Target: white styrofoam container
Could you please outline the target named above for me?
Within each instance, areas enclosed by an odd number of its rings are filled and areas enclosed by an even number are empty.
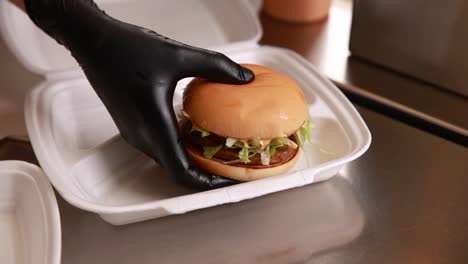
[[[296,80],[305,93],[310,107],[310,114],[316,127],[313,131],[313,140],[317,144],[307,145],[297,165],[287,174],[210,191],[195,193],[189,189],[175,185],[156,163],[128,145],[118,135],[118,131],[108,113],[86,80],[79,72],[68,54],[40,32],[24,18],[9,25],[10,32],[6,34],[17,49],[18,57],[33,70],[46,76],[47,80],[34,89],[26,101],[25,110],[29,136],[39,161],[55,188],[67,201],[81,209],[97,213],[105,220],[116,225],[125,224],[252,198],[274,192],[324,180],[336,174],[343,165],[363,154],[369,146],[371,139],[369,131],[354,107],[332,83],[318,73],[312,65],[293,52],[277,48],[257,46],[262,31],[255,11],[247,1],[226,1],[210,0],[192,1],[108,0],[100,5],[111,15],[155,30],[168,36],[195,45],[220,50],[239,63],[257,63],[284,72]],[[175,109],[180,106],[183,89],[190,79],[185,79],[179,82],[174,98]],[[27,44],[13,36],[20,28],[30,36]],[[153,15],[155,10],[162,14],[163,18]],[[172,17],[179,12],[175,26]],[[163,13],[161,9],[175,11]]]
[[[52,188],[43,172],[36,166],[25,162],[15,161],[0,161],[0,262],[3,264],[59,264],[61,253],[61,234],[59,213],[56,199]]]
[[[327,179],[335,174],[346,163],[358,157],[366,151],[370,143],[371,137],[368,129],[355,109],[338,89],[329,81],[316,72],[312,66],[299,56],[289,51],[268,47],[255,47],[228,54],[235,60],[240,62],[261,64],[286,73],[296,80],[305,93],[310,106],[310,114],[314,124],[313,139],[318,145],[307,145],[299,161],[292,171],[284,175],[205,192],[193,193],[189,190],[173,184],[158,165],[145,156],[128,145],[118,136],[118,132],[109,115],[85,79],[77,79],[44,84],[33,91],[26,104],[26,118],[33,146],[40,162],[53,184],[66,200],[80,208],[100,214],[105,220],[115,224],[124,224],[172,214],[176,214],[225,203],[234,202]],[[175,105],[180,105],[180,100],[185,81],[177,87]],[[319,148],[335,153],[327,154]]]

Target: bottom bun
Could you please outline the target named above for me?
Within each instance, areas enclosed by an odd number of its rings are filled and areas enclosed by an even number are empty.
[[[203,155],[191,147],[186,147],[189,155],[198,167],[210,173],[240,181],[251,181],[255,180],[269,177],[285,173],[291,169],[296,163],[300,155],[301,151],[299,147],[298,149],[292,158],[280,164],[265,167],[261,166],[244,167],[241,165],[229,165],[215,159],[207,159],[203,157]]]

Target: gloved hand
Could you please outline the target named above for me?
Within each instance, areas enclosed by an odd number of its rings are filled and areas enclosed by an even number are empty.
[[[110,113],[124,139],[132,145],[142,151],[155,160],[179,183],[200,189],[209,189],[229,185],[234,182],[221,177],[209,175],[196,169],[188,157],[182,142],[172,104],[174,90],[178,80],[190,76],[206,78],[218,82],[241,84],[251,81],[254,77],[251,71],[235,63],[222,54],[186,45],[167,38],[147,29],[119,21],[109,16],[99,9],[92,0],[25,0],[26,10],[31,19],[43,30],[68,49],[81,66],[92,86]]]

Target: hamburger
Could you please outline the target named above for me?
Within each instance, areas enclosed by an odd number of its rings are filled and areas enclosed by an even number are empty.
[[[186,148],[189,155],[198,167],[210,173],[241,181],[249,181],[285,173],[293,167],[297,161],[301,152],[301,147],[306,141],[310,141],[310,132],[311,126],[307,102],[303,93],[294,80],[281,73],[259,65],[243,64],[255,73],[255,79],[250,83],[243,85],[234,85],[211,82],[205,79],[196,78],[191,81],[186,88],[183,95],[183,108],[179,116],[179,123]]]

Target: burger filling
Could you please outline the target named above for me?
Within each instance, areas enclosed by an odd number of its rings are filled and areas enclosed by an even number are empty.
[[[311,138],[311,125],[310,118],[307,119],[297,132],[289,136],[275,138],[270,140],[250,140],[231,138],[226,138],[215,134],[195,126],[190,120],[189,116],[182,111],[179,117],[184,140],[203,155],[206,159],[215,159],[226,164],[249,166],[270,166],[282,163],[291,159],[297,151],[297,148],[302,146],[305,142],[310,142]]]

